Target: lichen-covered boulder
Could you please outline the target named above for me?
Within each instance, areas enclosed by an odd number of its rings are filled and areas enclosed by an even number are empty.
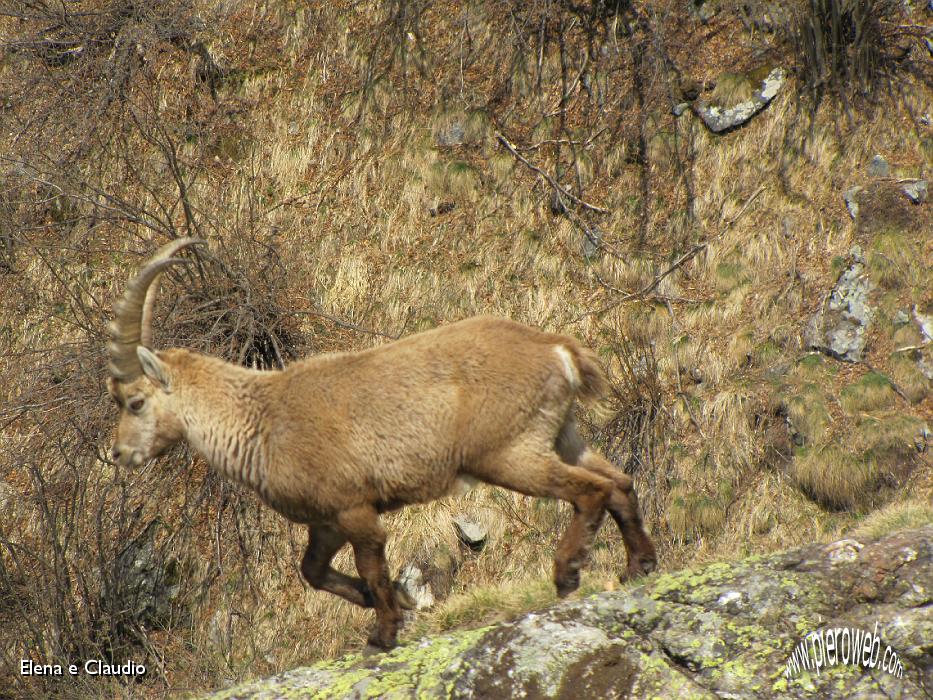
[[[869,303],[869,297],[873,286],[860,251],[856,248],[853,253],[853,262],[840,276],[832,292],[809,322],[805,335],[806,345],[838,359],[851,362],[860,362],[866,343],[866,332],[873,316],[873,310]]]
[[[870,541],[845,540],[827,545],[813,545],[777,555],[754,557],[734,563],[717,563],[691,571],[655,576],[634,589],[596,595],[525,615],[509,623],[421,640],[369,659],[354,656],[293,671],[218,693],[216,699],[305,698],[824,698],[927,698],[933,690],[933,524]],[[841,628],[879,645],[875,664],[829,662],[827,638],[842,639]],[[816,668],[816,640],[820,640],[823,663]],[[802,642],[812,667],[806,670]]]
[[[762,80],[749,99],[740,101],[736,104],[727,106],[708,103],[702,100],[698,101],[695,107],[696,112],[711,131],[719,133],[740,125],[746,122],[770,103],[784,85],[786,75],[783,68],[778,67],[772,69]]]

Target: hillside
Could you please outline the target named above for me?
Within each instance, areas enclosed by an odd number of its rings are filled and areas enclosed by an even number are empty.
[[[797,549],[776,555],[664,575],[630,591],[599,594],[522,616],[508,623],[426,639],[384,655],[363,659],[353,656],[300,669],[211,695],[216,700],[261,700],[265,698],[538,698],[645,698],[668,697],[711,698],[854,698],[927,696],[933,682],[933,653],[929,591],[921,591],[915,582],[933,579],[933,528],[927,527],[863,542],[852,539]],[[855,659],[853,635],[869,640],[870,652]]]
[[[105,389],[107,322],[130,274],[160,245],[184,235],[204,237],[210,248],[164,276],[155,316],[155,346],[192,348],[252,367],[274,369],[308,353],[365,348],[477,314],[496,314],[575,336],[598,352],[613,385],[604,405],[579,414],[583,433],[617,466],[633,476],[663,574],[845,537],[859,527],[889,531],[933,522],[933,205],[926,194],[933,163],[933,12],[924,2],[511,2],[418,0],[324,3],[88,0],[60,3],[1,3],[0,200],[0,695],[157,696],[219,688],[360,650],[371,614],[307,588],[298,571],[306,535],[215,474],[184,447],[136,472],[116,467],[107,457],[117,412]],[[571,513],[554,503],[480,486],[473,493],[386,516],[391,568],[417,567],[437,602],[412,615],[401,640],[484,626],[551,603],[553,548]],[[135,660],[148,670],[138,679],[22,677],[17,670],[24,657],[40,663]],[[584,572],[582,595],[616,590],[625,555],[618,533],[605,526]],[[470,548],[459,540],[453,518],[463,515],[485,531],[485,546]],[[335,566],[352,571],[350,552],[342,551]]]

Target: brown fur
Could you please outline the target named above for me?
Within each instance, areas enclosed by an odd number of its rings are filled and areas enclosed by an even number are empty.
[[[447,495],[461,478],[476,479],[530,495],[563,499],[573,504],[576,513],[557,550],[554,581],[561,596],[576,589],[585,555],[607,509],[621,529],[629,560],[626,575],[638,575],[654,568],[655,551],[641,524],[631,479],[582,443],[573,422],[575,398],[596,398],[607,383],[593,353],[568,336],[549,334],[502,318],[476,317],[360,352],[322,355],[297,362],[280,372],[258,372],[178,348],[155,353],[141,347],[138,351],[144,375],[128,381],[111,379],[108,387],[122,410],[112,456],[123,464],[138,464],[156,456],[179,440],[187,440],[217,471],[254,489],[266,504],[292,520],[309,525],[309,544],[300,570],[311,585],[377,611],[377,626],[369,642],[383,648],[394,646],[401,615],[384,556],[386,536],[378,514],[409,504],[426,502]],[[347,541],[352,545],[360,579],[331,569],[330,560]]]

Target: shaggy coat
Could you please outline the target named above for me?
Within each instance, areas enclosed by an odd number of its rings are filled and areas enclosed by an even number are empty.
[[[593,353],[572,337],[547,333],[503,318],[475,317],[359,352],[326,354],[295,362],[283,371],[253,371],[180,348],[153,352],[141,340],[150,338],[151,284],[178,249],[197,242],[187,238],[166,246],[129,286],[112,325],[110,392],[122,411],[111,456],[120,463],[137,466],[184,439],[225,477],[251,487],[267,505],[291,520],[308,525],[309,543],[301,571],[310,584],[377,611],[377,624],[369,643],[387,649],[395,644],[404,599],[391,584],[384,555],[386,535],[378,514],[410,504],[428,502],[478,480],[530,495],[559,498],[573,503],[575,513],[555,557],[555,584],[564,596],[579,585],[579,570],[606,510],[620,526],[629,559],[625,576],[645,573],[655,566],[655,551],[643,528],[631,479],[581,442],[572,416],[575,401],[597,399],[607,383]],[[347,541],[352,545],[360,579],[332,569],[330,559]]]

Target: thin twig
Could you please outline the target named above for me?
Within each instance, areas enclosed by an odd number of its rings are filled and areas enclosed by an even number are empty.
[[[737,214],[732,219],[725,223],[723,227],[724,229],[730,227],[735,224],[738,219],[743,215],[750,205],[766,188],[766,186],[762,185],[748,198],[743,206]]]
[[[321,311],[313,310],[298,310],[289,312],[296,315],[309,315],[324,318],[343,328],[371,335],[378,336],[392,340],[398,340],[399,336],[363,327],[341,319]]]
[[[600,315],[616,307],[629,300],[643,297],[654,290],[660,283],[665,278],[694,257],[708,246],[707,242],[695,246],[680,257],[667,269],[654,277],[653,281],[640,290],[626,294],[622,297],[613,301],[609,304],[596,310],[585,312],[573,320],[573,324],[590,315]],[[622,290],[602,283],[612,291],[621,292]]]
[[[575,203],[585,208],[595,212],[605,214],[610,213],[607,209],[593,205],[581,199],[570,192],[563,187],[547,172],[528,161],[525,157],[521,155],[513,144],[505,137],[501,133],[496,132],[496,138],[524,165],[533,171],[544,177],[554,190],[560,195],[566,197]]]

